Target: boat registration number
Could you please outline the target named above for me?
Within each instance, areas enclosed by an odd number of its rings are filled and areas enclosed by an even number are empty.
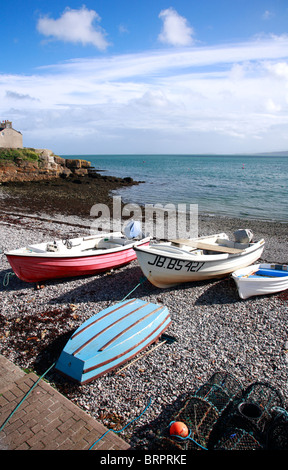
[[[169,258],[159,255],[155,255],[155,257],[153,261],[148,261],[148,264],[151,265],[166,269],[179,271],[183,269],[187,271],[188,272],[195,272],[200,271],[204,264],[204,262],[190,261],[186,261],[177,259]]]

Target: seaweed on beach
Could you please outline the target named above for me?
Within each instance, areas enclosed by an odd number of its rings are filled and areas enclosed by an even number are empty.
[[[5,317],[5,314],[0,313],[0,338],[6,350],[14,350],[17,356],[17,360],[24,364],[28,361],[37,362],[37,358],[46,349],[48,345],[54,343],[54,351],[50,351],[54,357],[58,357],[63,346],[62,342],[56,347],[55,339],[58,338],[60,327],[70,334],[78,319],[78,316],[74,309],[74,306],[70,305],[62,308],[56,308],[33,314],[27,314],[27,309],[24,308],[17,316],[9,319]]]

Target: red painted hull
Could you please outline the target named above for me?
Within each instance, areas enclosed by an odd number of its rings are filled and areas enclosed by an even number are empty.
[[[6,256],[14,272],[18,278],[26,282],[38,282],[51,279],[55,279],[97,274],[118,267],[125,265],[136,259],[136,253],[132,247],[109,253],[92,255],[87,256],[63,257],[28,256],[8,254]],[[149,245],[149,241],[146,241],[137,246]]]

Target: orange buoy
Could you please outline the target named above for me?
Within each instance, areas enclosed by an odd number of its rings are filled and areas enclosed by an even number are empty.
[[[178,421],[177,422],[173,422],[170,427],[170,435],[174,435],[182,437],[187,437],[189,433],[188,428],[185,423]]]

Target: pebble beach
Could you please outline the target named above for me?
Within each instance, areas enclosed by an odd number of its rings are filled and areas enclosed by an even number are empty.
[[[134,420],[120,435],[136,450],[155,450],[157,431],[168,423],[185,399],[192,394],[217,371],[227,371],[245,387],[256,381],[268,382],[281,393],[286,407],[288,403],[288,292],[240,300],[233,279],[229,276],[220,280],[197,282],[166,289],[156,288],[146,280],[130,296],[167,306],[173,322],[166,332],[171,340],[150,347],[128,365],[81,386],[69,382],[52,369],[45,378],[59,391],[109,429],[120,430]],[[89,235],[91,220],[89,216],[90,204],[86,212],[76,203],[64,201],[62,208],[51,205],[46,194],[45,203],[33,207],[33,199],[23,205],[20,192],[13,196],[2,188],[0,192],[0,247],[1,251],[0,292],[0,354],[24,369],[31,369],[41,376],[56,361],[72,332],[87,319],[109,306],[120,301],[136,287],[142,277],[142,272],[136,260],[127,266],[100,275],[51,281],[38,286],[20,281],[13,273],[3,252],[29,244],[59,238]],[[222,232],[232,237],[235,230],[246,227],[253,231],[254,239],[265,238],[265,246],[261,261],[288,264],[287,223],[211,217],[199,215],[198,224],[199,236]]]

